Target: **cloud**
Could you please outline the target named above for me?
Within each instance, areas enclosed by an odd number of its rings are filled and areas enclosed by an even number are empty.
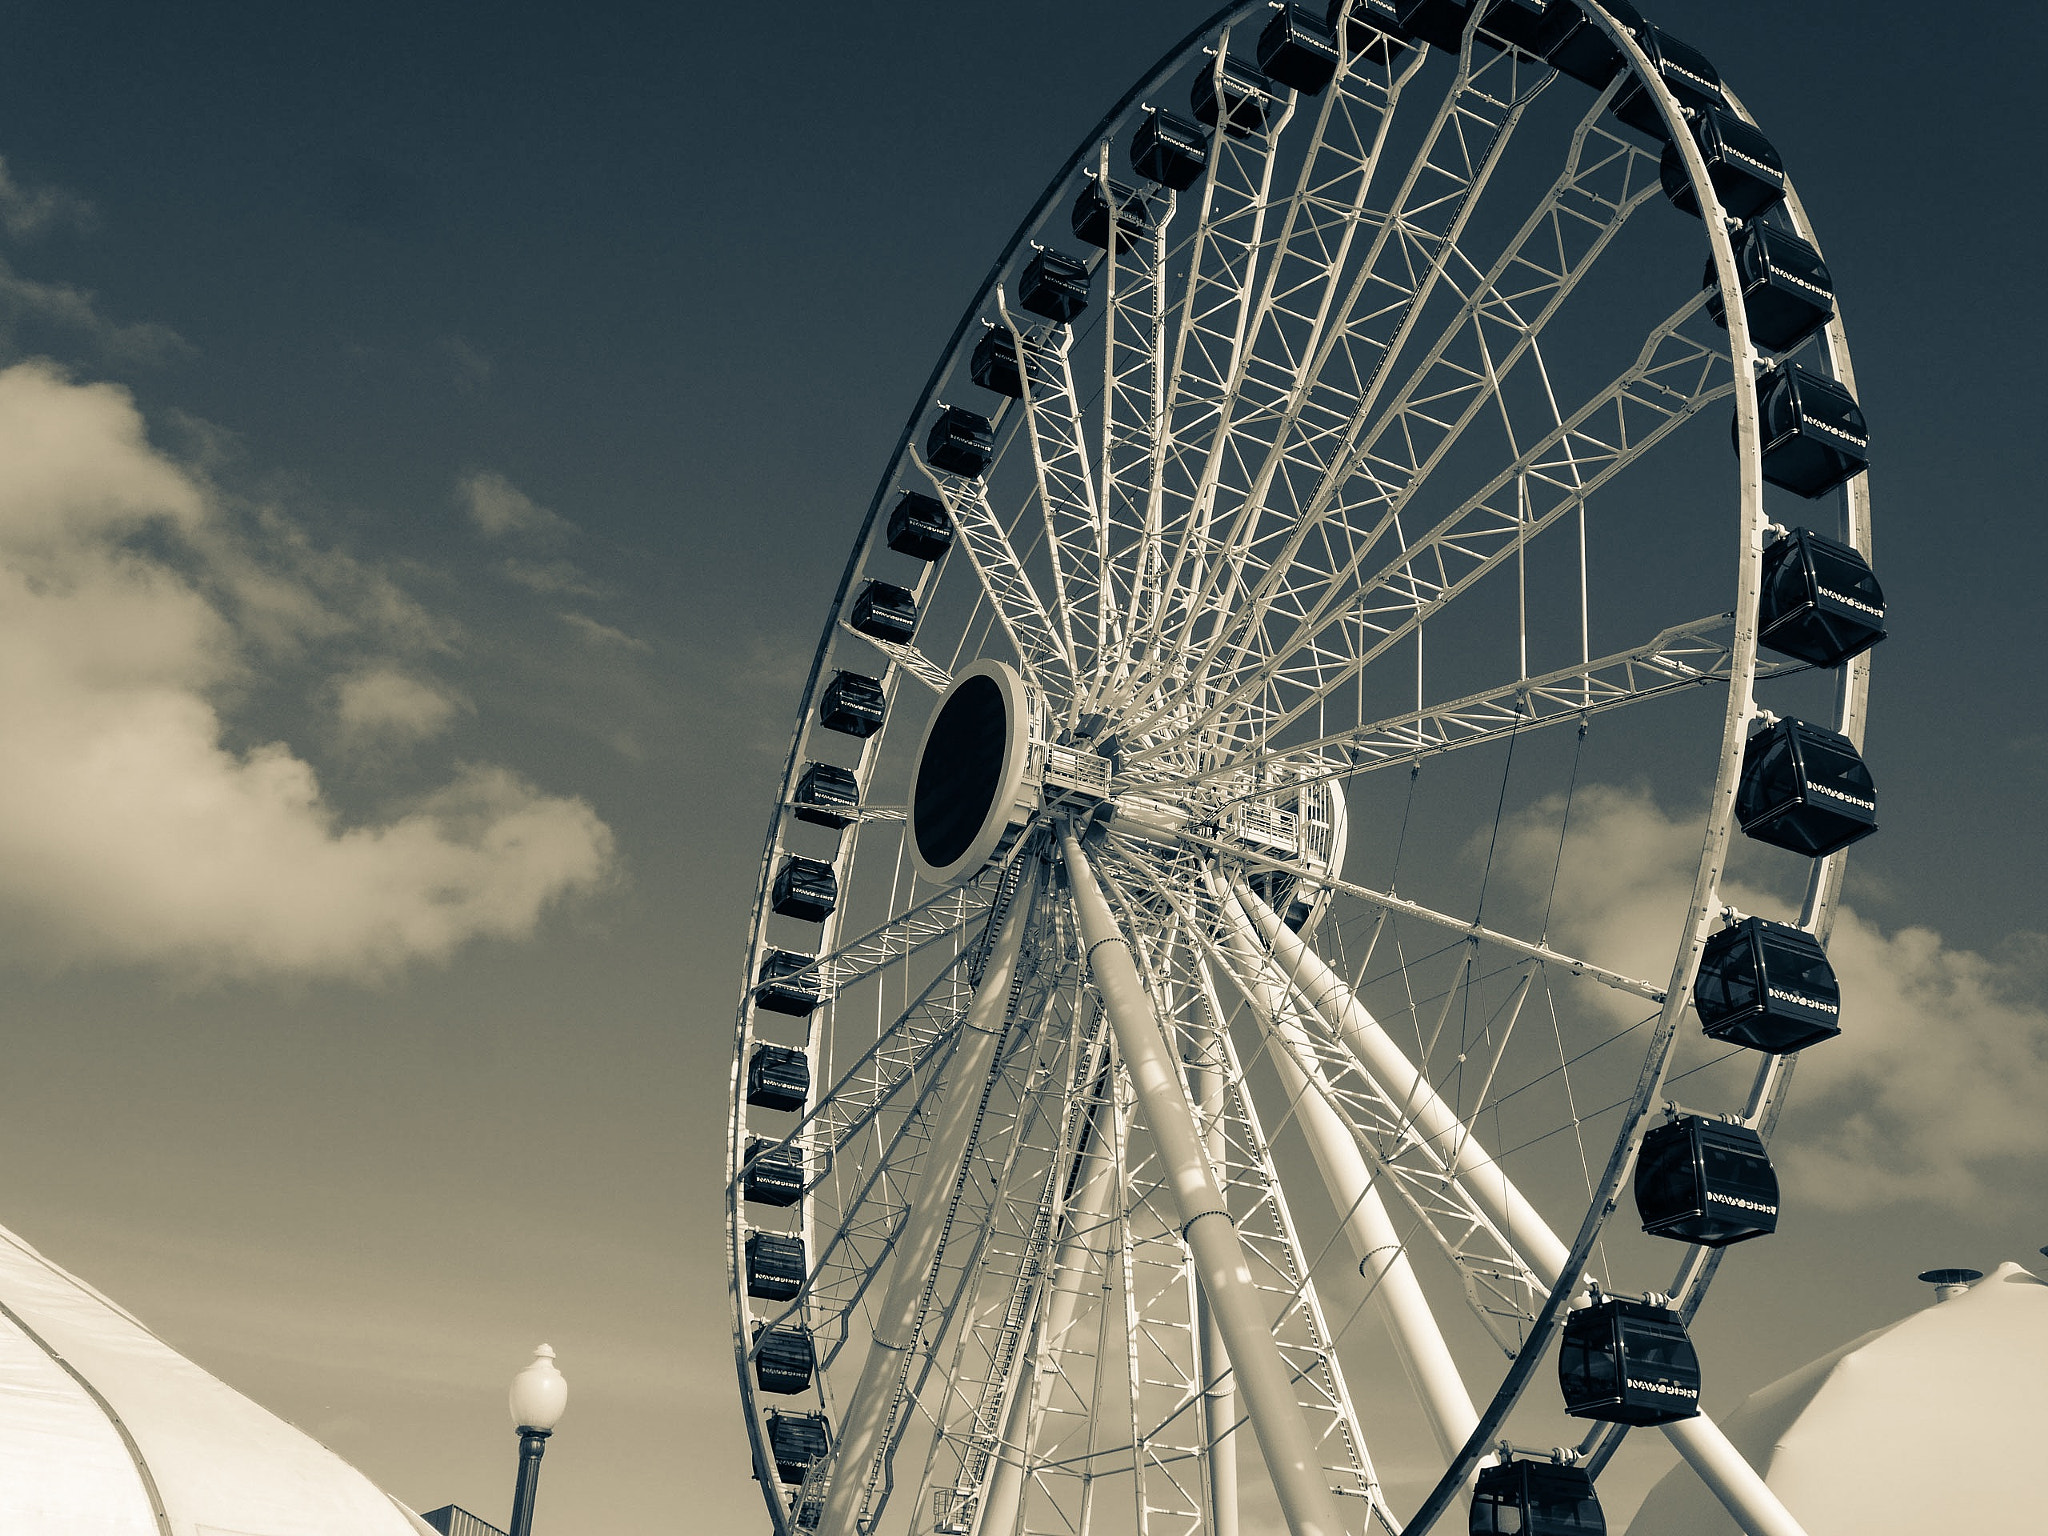
[[[1843,987],[1843,1035],[1801,1055],[1778,1148],[1790,1188],[1802,1199],[1835,1209],[1862,1209],[1895,1201],[1959,1202],[1988,1199],[1995,1164],[2048,1152],[2048,1010],[2041,1002],[2039,957],[2023,939],[1995,957],[1951,946],[1933,929],[1915,926],[1887,934],[1846,905],[1838,908],[1828,948]],[[1690,891],[1699,845],[1697,824],[1669,816],[1645,794],[1592,785],[1577,792],[1559,878],[1552,933],[1560,947],[1661,983]],[[1560,806],[1553,800],[1503,829],[1503,866],[1524,890],[1541,895],[1549,886]],[[1722,894],[1738,910],[1783,918],[1797,906],[1766,891],[1731,883]],[[1630,1000],[1614,999],[1618,1015],[1636,1016]]]
[[[370,667],[338,680],[335,712],[346,738],[358,744],[378,744],[426,740],[444,730],[463,703],[455,696],[389,665]]]
[[[91,229],[97,222],[97,213],[90,201],[61,188],[47,187],[29,188],[16,180],[4,159],[0,159],[0,225],[15,240],[32,239],[55,227],[68,226],[79,229]]]
[[[475,471],[458,480],[457,497],[480,532],[490,538],[521,536],[545,539],[558,537],[574,531],[574,524],[539,505],[502,475],[489,471]]]
[[[542,595],[593,598],[604,596],[606,590],[570,561],[558,560],[541,563],[508,558],[500,567],[507,580]]]
[[[578,631],[589,645],[600,648],[608,647],[643,652],[650,649],[648,642],[581,614],[563,611],[558,617]]]
[[[68,284],[40,282],[17,273],[10,264],[0,259],[0,334],[12,346],[14,333],[25,323],[49,325],[84,338],[104,358],[124,364],[158,366],[194,350],[172,328],[154,323],[122,325],[102,315],[93,294]],[[0,207],[0,221],[5,219],[4,207]]]
[[[13,958],[41,964],[141,963],[202,975],[371,977],[417,959],[439,959],[477,937],[526,938],[550,906],[599,887],[612,867],[612,835],[584,801],[545,794],[499,766],[465,766],[443,787],[370,824],[348,824],[324,797],[314,769],[280,741],[237,750],[226,745],[217,696],[248,673],[251,642],[239,616],[253,613],[281,633],[306,614],[336,618],[333,604],[305,591],[287,565],[263,603],[246,600],[258,554],[241,550],[242,570],[221,575],[218,557],[234,540],[204,484],[151,448],[131,397],[112,384],[75,385],[46,363],[24,363],[0,373],[0,635],[0,684],[8,725],[0,739],[0,941]],[[382,682],[368,673],[352,696],[362,718],[426,725],[435,707],[394,672]]]

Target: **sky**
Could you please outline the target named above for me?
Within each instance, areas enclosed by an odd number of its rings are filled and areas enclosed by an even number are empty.
[[[993,256],[1082,132],[1205,11],[1168,1],[992,7],[109,4],[0,3],[0,862],[0,969],[9,1070],[0,1220],[418,1509],[453,1501],[502,1522],[516,1449],[502,1394],[536,1342],[555,1345],[572,1402],[545,1464],[538,1531],[765,1530],[732,1388],[719,1192],[732,1007],[759,849],[817,627],[905,413]],[[2048,1238],[2048,1027],[2040,814],[2048,757],[2034,640],[2044,536],[2037,480],[2022,469],[2042,408],[2040,130],[2020,5],[1986,2],[1943,31],[1920,5],[1668,0],[1648,11],[1712,56],[1787,157],[1833,268],[1874,438],[1874,525],[1894,636],[1878,653],[1868,753],[1884,799],[1884,831],[1854,854],[1836,960],[1872,997],[1861,1055],[1818,1058],[1783,1126],[1816,1197],[1760,1264],[1726,1267],[1697,1331],[1717,1362],[1710,1409],[1926,1299],[1916,1270],[2030,1257]],[[1595,822],[1650,894],[1672,878],[1665,812],[1615,789]],[[1580,905],[1589,932],[1625,927],[1639,903]]]

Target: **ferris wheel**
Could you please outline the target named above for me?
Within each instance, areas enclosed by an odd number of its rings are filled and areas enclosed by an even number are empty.
[[[1327,11],[1259,2],[1228,6],[1165,56],[1082,142],[1000,254],[918,401],[858,532],[806,686],[760,872],[737,1024],[727,1185],[736,1356],[755,1473],[779,1536],[1237,1535],[1241,1510],[1294,1536],[1433,1529],[1447,1513],[1475,1532],[1601,1532],[1597,1479],[1632,1426],[1664,1432],[1751,1533],[1800,1528],[1697,1405],[1704,1368],[1686,1330],[1728,1248],[1776,1228],[1779,1196],[1767,1149],[1799,1050],[1838,1034],[1842,997],[1824,948],[1847,846],[1875,829],[1875,792],[1861,756],[1870,647],[1884,636],[1884,599],[1870,567],[1865,431],[1827,265],[1778,154],[1709,61],[1617,0],[1340,0]],[[1679,839],[1668,914],[1620,877]],[[1402,1463],[1406,1523],[1381,1468]]]

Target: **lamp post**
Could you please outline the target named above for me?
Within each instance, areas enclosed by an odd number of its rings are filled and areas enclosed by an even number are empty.
[[[544,1343],[536,1349],[533,1360],[513,1377],[510,1395],[510,1412],[521,1442],[509,1536],[529,1536],[540,1464],[546,1441],[566,1408],[567,1383],[554,1364],[554,1350]]]

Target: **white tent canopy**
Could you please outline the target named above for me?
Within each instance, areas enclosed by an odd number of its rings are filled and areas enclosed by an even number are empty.
[[[1721,1425],[1811,1536],[1870,1536],[1897,1531],[1966,1532],[2031,1529],[2038,1509],[2042,1447],[2048,1444],[2048,1285],[2018,1264],[2006,1263],[1966,1292],[1863,1336],[1760,1390]],[[1657,1484],[1630,1526],[1630,1536],[1739,1536],[1739,1529],[1690,1469],[1681,1465]]]
[[[112,1301],[0,1228],[0,1531],[10,1536],[418,1536],[431,1530],[329,1450],[178,1354]]]

